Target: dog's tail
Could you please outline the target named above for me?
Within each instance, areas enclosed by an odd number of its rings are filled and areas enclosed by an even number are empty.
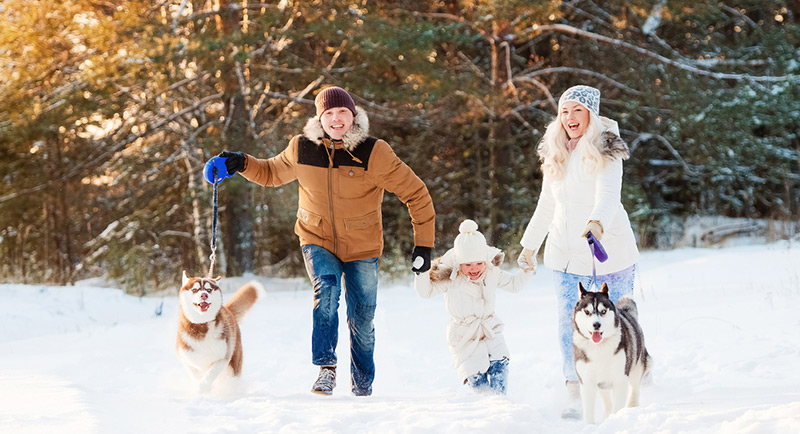
[[[620,311],[622,311],[628,314],[636,320],[638,321],[638,310],[637,306],[635,302],[632,298],[626,297],[622,297],[618,302],[616,307]]]
[[[255,281],[251,281],[240,288],[234,295],[225,305],[234,315],[238,320],[242,318],[265,292],[263,286],[259,283]]]

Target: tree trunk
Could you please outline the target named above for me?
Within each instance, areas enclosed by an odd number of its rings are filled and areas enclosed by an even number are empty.
[[[254,258],[253,221],[251,201],[251,185],[239,176],[236,179],[229,180],[224,191],[227,197],[224,214],[227,228],[224,232],[228,237],[227,275],[237,275],[254,270]],[[226,112],[231,118],[224,135],[225,145],[231,144],[241,151],[250,151],[253,146],[252,135],[248,134],[249,114],[246,109],[244,90],[240,88],[233,52],[226,59],[222,73],[224,88],[224,97]],[[220,14],[223,34],[230,35],[239,30],[240,14],[239,9],[227,8],[231,0],[220,0],[220,7],[226,11]]]
[[[491,42],[492,52],[492,71],[491,75],[495,104],[493,108],[494,117],[488,139],[490,155],[490,175],[489,210],[490,224],[487,230],[487,238],[497,242],[501,242],[497,237],[505,233],[510,221],[510,199],[509,186],[513,185],[513,180],[510,175],[511,169],[511,119],[505,114],[509,109],[506,102],[510,78],[508,68],[509,57],[508,44],[505,40],[507,28],[495,23]]]
[[[200,206],[198,196],[198,192],[204,187],[199,184],[188,153],[188,144],[183,142],[181,151],[189,178],[188,183],[192,208],[192,218],[193,234],[195,245],[195,249],[197,264],[202,267],[205,262],[205,256],[203,246],[206,242],[202,235],[203,233],[203,227],[200,215]]]

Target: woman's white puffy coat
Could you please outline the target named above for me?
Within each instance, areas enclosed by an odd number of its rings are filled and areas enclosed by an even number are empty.
[[[521,240],[522,247],[537,251],[547,236],[544,254],[544,264],[551,269],[579,275],[591,275],[593,259],[586,240],[582,235],[589,220],[598,220],[604,229],[601,242],[608,254],[608,260],[603,263],[596,262],[596,274],[608,274],[628,268],[638,262],[639,254],[628,216],[621,202],[622,159],[619,155],[621,146],[627,156],[627,145],[613,132],[607,131],[597,139],[604,141],[595,145],[602,151],[606,160],[605,167],[593,174],[583,163],[583,147],[579,146],[570,155],[563,178],[556,180],[545,174],[540,197],[533,215]]]
[[[415,289],[421,297],[428,298],[440,293],[444,294],[446,308],[451,317],[447,332],[447,339],[457,372],[462,380],[488,370],[490,360],[499,360],[510,355],[502,334],[504,326],[500,318],[495,315],[495,292],[498,288],[515,293],[521,291],[533,273],[518,271],[515,275],[500,269],[504,255],[499,249],[489,247],[489,256],[492,260],[487,260],[487,268],[480,280],[472,281],[463,274],[458,272],[459,265],[455,263],[455,253],[452,248],[444,256],[433,263],[430,271],[418,274],[415,279]]]

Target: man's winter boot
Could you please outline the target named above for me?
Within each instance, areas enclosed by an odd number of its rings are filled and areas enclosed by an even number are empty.
[[[490,366],[487,373],[489,378],[490,386],[494,393],[502,395],[506,395],[506,384],[507,380],[509,359],[504,357],[503,359],[490,361]]]
[[[320,369],[318,378],[313,385],[311,390],[313,393],[325,395],[331,395],[336,384],[336,366],[321,366]]]

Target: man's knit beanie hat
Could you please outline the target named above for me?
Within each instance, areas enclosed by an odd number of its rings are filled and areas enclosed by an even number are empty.
[[[329,109],[337,107],[346,107],[356,116],[356,110],[354,101],[347,91],[339,87],[334,86],[323,89],[315,98],[316,114],[319,119],[323,112]]]

